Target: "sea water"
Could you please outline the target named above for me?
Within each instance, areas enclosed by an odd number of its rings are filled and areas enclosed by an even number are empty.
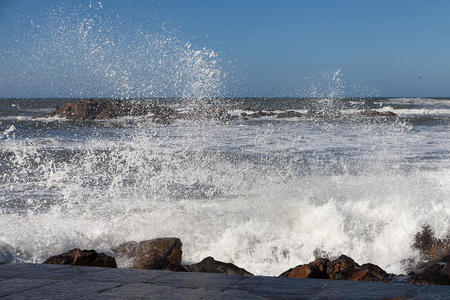
[[[68,99],[3,99],[0,103],[0,240],[3,262],[41,262],[49,256],[77,247],[110,252],[112,247],[126,241],[169,236],[180,237],[183,243],[183,259],[186,263],[198,261],[207,256],[233,263],[256,274],[276,275],[293,266],[311,261],[318,252],[333,255],[347,254],[360,263],[372,262],[391,272],[403,272],[403,260],[416,255],[412,245],[415,233],[425,224],[430,224],[438,236],[445,236],[449,229],[450,203],[450,103],[449,99],[376,98],[372,99],[341,99],[340,111],[344,114],[352,114],[366,108],[395,111],[399,118],[297,118],[283,119],[272,117],[237,119],[228,122],[205,120],[186,121],[178,120],[168,125],[157,125],[147,117],[94,121],[74,121],[41,117]],[[213,101],[235,115],[263,110],[287,110],[306,111],[320,106],[321,99],[220,99]],[[169,105],[180,111],[184,109],[184,99],[148,99],[139,101]]]

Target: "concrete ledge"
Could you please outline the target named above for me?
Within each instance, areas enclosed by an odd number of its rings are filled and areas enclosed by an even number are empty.
[[[450,286],[425,286],[396,283],[381,283],[325,280],[315,279],[297,279],[257,276],[253,277],[217,274],[176,272],[149,270],[137,270],[34,264],[16,264],[14,265],[0,265],[0,298],[9,299],[142,299],[282,299],[450,299]]]

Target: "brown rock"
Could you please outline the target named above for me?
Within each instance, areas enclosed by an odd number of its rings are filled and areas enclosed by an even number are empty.
[[[337,259],[328,264],[327,273],[330,279],[337,280],[345,280],[368,281],[392,281],[392,276],[387,273],[378,266],[373,264],[368,263],[361,266],[357,264],[354,260],[349,257],[342,255]]]
[[[69,251],[60,255],[49,257],[43,264],[57,264],[68,265],[87,266],[104,267],[117,268],[116,262],[114,258],[107,255],[103,253],[98,253],[94,250],[81,250],[77,248]]]
[[[406,283],[420,284],[435,285],[450,285],[450,255],[446,255],[448,256],[443,257],[438,261],[433,262],[426,265],[414,273],[412,273]]]
[[[142,116],[151,113],[162,118],[168,119],[175,117],[175,111],[167,107],[162,107],[151,105],[140,105],[118,100],[109,99],[105,100],[84,99],[78,102],[67,102],[63,108],[56,108],[49,116],[53,117],[55,116],[73,120],[91,120],[116,118],[126,116]]]
[[[160,270],[183,271],[183,267],[181,267],[182,249],[182,244],[179,238],[159,238],[140,242],[128,242],[120,245],[114,250],[117,254],[116,258],[119,263],[126,261],[128,263],[127,267],[138,269],[156,269]]]
[[[308,264],[300,265],[281,274],[280,277],[301,278],[317,278],[337,280],[375,281],[392,281],[393,276],[387,273],[379,267],[373,264],[365,264],[361,266],[356,263],[353,259],[342,254],[340,257],[332,261],[325,258],[319,258]]]
[[[443,239],[436,238],[435,234],[430,225],[424,225],[420,232],[416,233],[415,237],[415,241],[413,245],[415,249],[419,250],[422,260],[426,262],[438,260],[450,254],[450,235]]]
[[[308,264],[300,265],[281,274],[280,277],[299,278],[319,278],[328,279],[327,269],[327,265],[330,261],[324,258],[319,258],[314,261]]]
[[[242,268],[240,268],[235,265],[231,263],[225,263],[220,261],[216,261],[213,257],[207,257],[200,262],[195,264],[184,266],[187,271],[194,272],[217,273],[232,275],[245,275],[252,276],[254,275]]]
[[[341,255],[338,259],[334,260],[328,264],[327,269],[327,273],[330,279],[344,279],[341,275],[343,271],[345,271],[359,267],[359,265],[351,258],[344,255]]]
[[[335,280],[339,277],[346,280],[367,281],[391,281],[393,276],[390,275],[383,270],[378,266],[373,264],[367,263],[369,264],[364,264],[360,267],[350,268],[338,273],[338,276],[335,275]]]

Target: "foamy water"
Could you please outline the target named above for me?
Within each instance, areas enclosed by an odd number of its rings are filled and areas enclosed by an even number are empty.
[[[287,268],[313,260],[316,248],[334,255],[346,254],[361,262],[373,262],[391,272],[403,272],[402,260],[415,255],[411,246],[414,235],[423,224],[430,224],[440,237],[449,231],[450,204],[449,123],[446,117],[425,122],[409,119],[340,121],[332,120],[235,120],[227,123],[211,121],[177,121],[170,125],[161,126],[144,119],[121,119],[109,121],[75,122],[48,119],[4,120],[1,124],[1,202],[0,235],[5,261],[14,262],[27,261],[40,262],[49,256],[75,247],[92,248],[110,252],[111,247],[129,240],[142,240],[164,236],[177,236],[183,240],[184,262],[196,262],[209,255],[221,260],[232,262],[256,274],[277,275]],[[252,106],[259,109],[267,100],[240,100],[242,106]],[[7,100],[25,108],[29,100]],[[315,100],[297,100],[301,103]]]

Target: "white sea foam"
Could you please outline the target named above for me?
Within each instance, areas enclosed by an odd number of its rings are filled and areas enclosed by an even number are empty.
[[[319,248],[334,255],[347,254],[361,262],[373,262],[391,272],[403,272],[402,260],[415,254],[411,247],[414,235],[423,224],[430,224],[440,237],[448,231],[449,218],[450,174],[442,162],[437,165],[429,164],[430,169],[416,168],[403,158],[445,148],[449,145],[426,145],[409,149],[423,138],[398,124],[363,124],[357,128],[307,124],[289,125],[276,123],[257,126],[238,124],[232,126],[210,121],[204,126],[194,122],[183,122],[172,126],[160,127],[139,126],[125,130],[119,140],[102,138],[83,141],[55,140],[43,143],[10,139],[6,151],[15,154],[10,159],[14,171],[2,179],[0,201],[20,200],[14,209],[7,205],[3,206],[0,220],[1,242],[11,250],[4,253],[20,260],[39,262],[51,255],[76,247],[109,251],[112,246],[128,240],[141,240],[164,236],[179,236],[182,240],[184,262],[194,262],[211,255],[220,260],[232,262],[256,274],[277,275],[288,268],[312,260],[314,249]],[[347,156],[338,155],[340,148]]]

